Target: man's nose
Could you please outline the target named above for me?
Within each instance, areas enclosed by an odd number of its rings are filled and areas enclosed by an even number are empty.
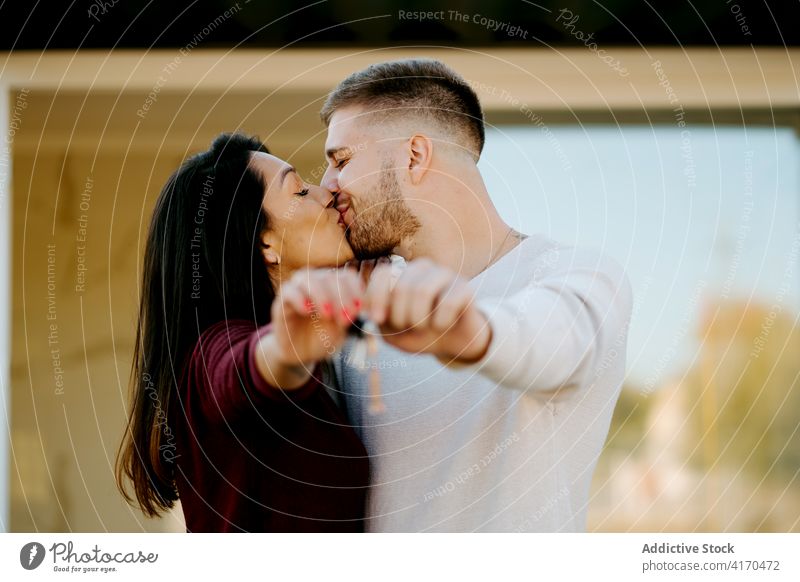
[[[339,190],[338,181],[335,169],[331,167],[328,167],[325,172],[322,178],[320,185],[335,195]]]

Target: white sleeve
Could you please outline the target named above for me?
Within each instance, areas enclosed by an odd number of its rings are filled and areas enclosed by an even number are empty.
[[[467,365],[452,362],[446,365],[460,370],[472,369],[504,387],[539,392],[550,392],[585,384],[611,349],[624,354],[632,303],[632,295],[629,280],[618,263],[598,253],[571,250],[562,254],[557,264],[539,278],[533,276],[524,289],[506,298],[477,300],[476,305],[486,316],[492,329],[492,339],[486,354],[480,361]]]

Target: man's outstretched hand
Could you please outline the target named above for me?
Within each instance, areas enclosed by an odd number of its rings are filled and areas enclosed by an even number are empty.
[[[423,258],[409,262],[393,286],[391,266],[387,264],[378,264],[371,273],[366,293],[366,309],[372,319],[378,326],[386,342],[404,351],[415,353],[431,353],[444,362],[452,361],[471,362],[480,360],[486,352],[491,340],[491,328],[486,318],[474,305],[474,295],[466,280],[450,270]]]

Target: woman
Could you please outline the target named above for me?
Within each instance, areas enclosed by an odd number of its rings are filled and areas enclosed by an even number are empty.
[[[156,203],[146,244],[136,345],[132,370],[133,392],[128,428],[117,459],[117,483],[124,496],[152,517],[160,514],[180,499],[188,531],[362,531],[369,468],[365,450],[321,380],[320,363],[342,343],[363,301],[363,287],[357,275],[348,269],[335,269],[353,257],[330,191],[304,183],[289,164],[273,156],[261,142],[236,133],[217,136],[210,149],[186,161],[169,179]],[[130,480],[133,496],[126,490]]]

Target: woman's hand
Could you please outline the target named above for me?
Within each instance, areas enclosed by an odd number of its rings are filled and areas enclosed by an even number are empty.
[[[364,287],[356,273],[350,269],[306,269],[296,273],[282,285],[271,309],[272,332],[262,337],[257,364],[260,373],[270,385],[286,390],[298,388],[304,385],[311,376],[313,364],[332,355],[343,342],[352,321],[360,311],[364,300]]]
[[[271,316],[273,327],[274,345],[278,361],[286,365],[307,367],[320,360],[331,356],[342,344],[353,321],[360,311],[364,301],[364,286],[357,273],[350,269],[305,269],[297,272],[281,286],[278,295],[273,303]]]

